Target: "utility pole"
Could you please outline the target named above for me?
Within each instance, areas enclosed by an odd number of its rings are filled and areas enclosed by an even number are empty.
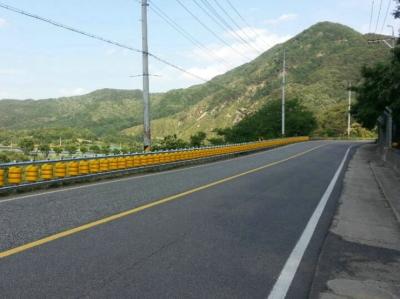
[[[350,81],[348,91],[348,117],[347,134],[350,139],[351,131],[351,109],[352,95],[352,91],[351,89],[352,85]]]
[[[284,49],[283,56],[283,67],[282,86],[282,122],[281,126],[282,130],[282,137],[286,136],[285,135],[285,99],[286,93],[285,95],[286,81],[286,49]]]
[[[148,57],[148,41],[147,18],[147,9],[148,5],[147,0],[142,0],[142,32],[142,48],[143,76],[143,91],[144,113],[144,151],[151,151],[151,141],[150,120],[150,107],[149,82]]]
[[[394,50],[396,41],[395,34],[394,26],[390,25],[387,25],[387,27],[392,29],[392,47]]]

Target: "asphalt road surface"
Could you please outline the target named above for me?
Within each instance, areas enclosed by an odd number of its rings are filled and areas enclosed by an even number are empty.
[[[287,146],[238,158],[164,172],[26,194],[0,199],[0,297],[5,298],[243,298],[307,298],[320,248],[327,231],[341,187],[341,176],[351,155],[348,150],[354,143],[316,141]]]

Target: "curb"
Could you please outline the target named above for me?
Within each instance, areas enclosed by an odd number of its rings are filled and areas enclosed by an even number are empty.
[[[369,162],[369,166],[371,170],[381,192],[383,196],[388,203],[395,217],[399,224],[400,224],[400,214],[395,207],[392,202],[389,198],[385,191],[382,183],[379,179],[371,162]]]

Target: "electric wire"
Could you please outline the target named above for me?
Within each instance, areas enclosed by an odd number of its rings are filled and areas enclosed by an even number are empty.
[[[381,35],[383,32],[384,28],[386,24],[390,9],[392,4],[392,0],[388,0],[388,3],[386,12],[385,16],[381,29]]]
[[[377,33],[380,20],[380,17],[382,8],[383,0],[380,0],[380,2],[378,14],[376,23],[375,32],[376,33]]]
[[[211,4],[208,0],[201,0],[204,6],[204,8],[196,1],[198,0],[191,0],[201,9],[217,24],[224,30],[226,30],[231,33],[231,36],[235,38],[241,45],[246,46],[253,51],[255,50],[255,51],[259,53],[262,52],[255,48],[239,35],[235,30],[218,12]]]
[[[255,36],[259,36],[264,42],[264,43],[270,47],[271,45],[268,41],[264,39],[264,38],[260,33],[256,32],[253,28],[242,15],[235,7],[230,0],[226,0],[226,1],[231,8],[235,13],[237,15],[253,34],[255,34]]]
[[[208,31],[217,39],[222,43],[233,50],[235,53],[244,58],[247,60],[249,60],[251,59],[247,57],[242,53],[236,49],[231,45],[228,43],[223,39],[215,32],[208,26],[198,17],[186,6],[180,0],[176,0],[177,3],[190,15],[204,28]]]
[[[247,39],[251,41],[252,39],[245,30],[243,30],[233,17],[229,14],[223,6],[216,0],[214,0],[214,1],[219,8],[231,21],[237,29],[245,35]],[[256,47],[257,50],[261,52],[263,51],[261,50],[260,50]]]
[[[67,25],[62,24],[53,20],[22,10],[0,2],[0,7],[16,13],[30,17],[50,24],[57,27],[94,39],[122,48],[129,50],[134,52],[143,54],[144,52],[141,50],[109,39],[90,33],[84,31]],[[210,81],[189,71],[185,70],[185,69],[154,54],[148,52],[147,54],[156,60],[175,69],[187,74],[191,76],[204,82],[208,82]]]
[[[162,19],[168,24],[176,31],[179,33],[198,48],[206,55],[212,58],[212,59],[216,59],[222,64],[226,67],[230,68],[231,64],[227,61],[218,55],[216,52],[205,45],[197,39],[191,34],[187,31],[170,17],[159,7],[153,2],[152,1],[152,5],[148,7]],[[208,54],[213,52],[213,55]]]
[[[368,32],[371,33],[372,27],[373,18],[374,12],[375,0],[372,0],[371,3],[372,3],[371,6],[370,20],[369,24],[369,28]]]

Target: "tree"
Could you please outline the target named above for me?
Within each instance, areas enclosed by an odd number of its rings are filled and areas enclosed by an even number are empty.
[[[177,149],[184,148],[188,147],[188,143],[183,140],[179,138],[178,138],[176,134],[172,135],[169,135],[165,137],[164,138],[160,143],[160,144],[153,147],[153,149],[158,150],[162,150]]]
[[[195,134],[191,136],[190,137],[190,145],[193,147],[199,147],[204,146],[204,142],[207,136],[205,132],[200,131]]]
[[[38,150],[39,148],[40,153],[41,151],[42,153],[45,157],[46,158],[48,158],[51,148],[50,147],[48,144],[40,144]]]
[[[91,145],[89,149],[90,151],[96,154],[99,154],[101,151],[100,147],[97,145]]]
[[[121,150],[122,153],[125,154],[129,153],[130,152],[128,148],[127,147],[123,147]]]
[[[396,0],[396,1],[398,4],[396,9],[393,14],[395,18],[400,18],[400,0]]]
[[[362,78],[362,83],[353,89],[357,92],[357,101],[352,110],[353,116],[365,127],[372,130],[376,125],[378,117],[383,113],[386,107],[390,107],[393,112],[393,118],[396,123],[400,123],[400,48],[398,45],[393,51],[393,56],[391,60],[385,63],[381,63],[371,67],[364,67],[361,72]]]
[[[319,127],[316,133],[319,136],[333,137],[337,137],[344,136],[347,132],[347,127],[348,107],[346,102],[339,102],[341,103],[334,104],[327,109],[322,112],[319,119]]]
[[[209,143],[210,141],[210,144],[215,146],[217,145],[221,145],[225,144],[225,142],[224,138],[218,137],[211,137],[213,138],[209,138],[208,141]]]
[[[10,160],[6,154],[4,153],[0,153],[0,163],[6,163],[10,162]]]
[[[58,156],[63,152],[63,148],[59,146],[55,146],[54,148],[53,146],[53,150],[56,154]]]
[[[69,146],[68,144],[65,148],[66,151],[71,155],[75,154],[77,150],[77,147],[75,145],[71,144]]]
[[[88,148],[84,146],[80,146],[80,151],[83,155],[88,152]]]
[[[110,152],[110,145],[103,145],[101,148],[101,153],[105,154],[109,154]]]
[[[25,155],[29,155],[32,150],[33,152],[34,147],[34,143],[32,139],[29,139],[25,138],[21,140],[18,145],[20,145],[19,146]]]
[[[216,130],[217,134],[224,137],[226,142],[230,143],[254,141],[262,139],[269,139],[281,137],[281,100],[273,100],[264,105],[259,111],[246,117],[231,128]],[[311,134],[317,127],[317,123],[313,113],[308,110],[302,105],[298,99],[286,101],[286,136],[306,136]]]
[[[112,151],[113,154],[116,155],[117,155],[121,153],[120,149],[116,148],[115,147]]]

